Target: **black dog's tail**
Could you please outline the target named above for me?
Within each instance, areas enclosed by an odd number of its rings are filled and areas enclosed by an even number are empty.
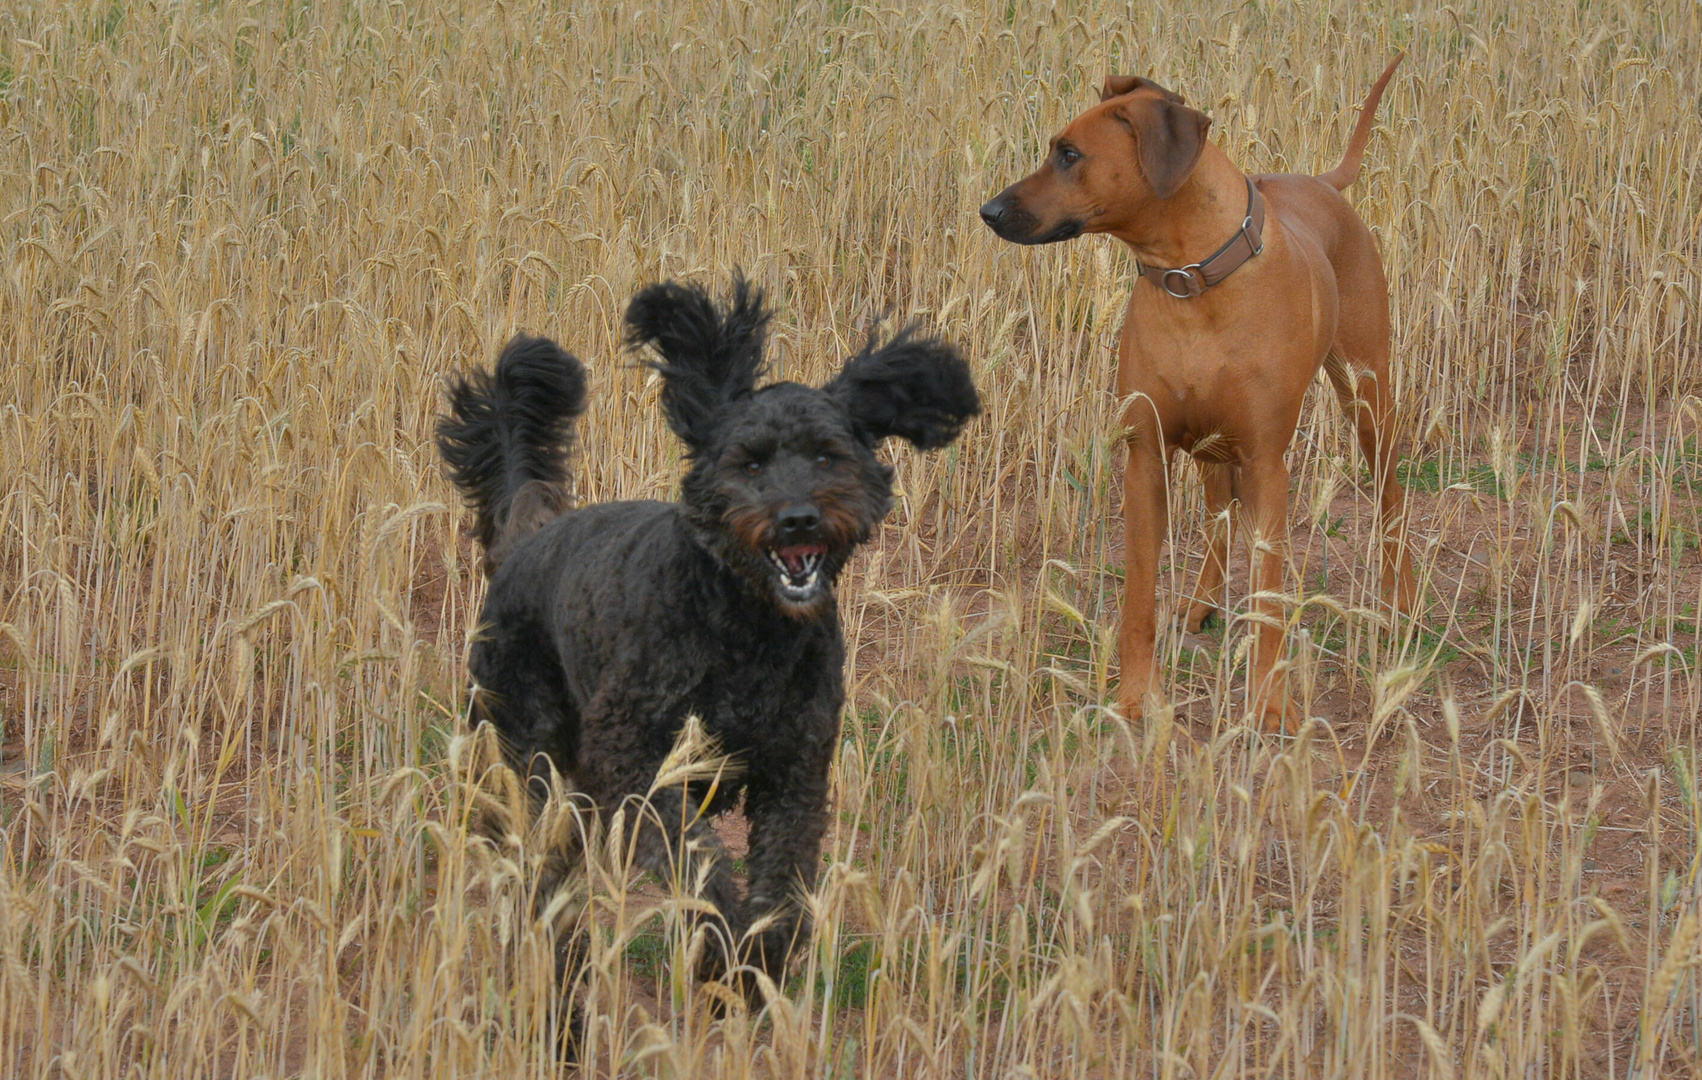
[[[485,571],[492,574],[515,543],[568,508],[569,459],[574,441],[574,424],[586,405],[586,380],[581,362],[547,338],[517,335],[504,347],[493,372],[477,371],[454,380],[449,389],[449,411],[437,424],[437,442],[449,476],[478,518],[474,534],[485,550]]]

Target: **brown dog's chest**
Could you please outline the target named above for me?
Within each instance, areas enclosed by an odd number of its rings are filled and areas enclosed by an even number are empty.
[[[1118,391],[1126,406],[1128,426],[1157,422],[1167,449],[1180,449],[1206,461],[1228,461],[1277,441],[1285,446],[1295,427],[1304,396],[1330,343],[1335,309],[1327,290],[1310,288],[1315,277],[1299,252],[1274,245],[1231,278],[1202,296],[1184,300],[1169,297],[1146,281],[1135,282],[1119,346]],[[1295,303],[1295,285],[1302,291],[1301,303]]]
[[[1204,461],[1227,462],[1262,447],[1274,437],[1286,445],[1298,419],[1300,405],[1318,362],[1315,356],[1300,358],[1306,377],[1297,378],[1295,361],[1253,353],[1224,355],[1207,347],[1183,358],[1140,352],[1125,357],[1120,365],[1119,390],[1126,409],[1125,422],[1131,433],[1157,423],[1162,443],[1170,450],[1180,449]]]

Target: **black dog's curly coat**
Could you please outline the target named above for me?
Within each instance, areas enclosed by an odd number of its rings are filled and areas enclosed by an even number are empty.
[[[671,881],[684,841],[710,854],[703,890],[725,919],[740,952],[710,963],[752,962],[776,977],[810,928],[797,894],[813,886],[827,815],[828,773],[843,704],[843,642],[832,585],[847,561],[890,509],[892,471],[874,455],[880,440],[897,435],[926,450],[947,445],[981,407],[966,364],[948,343],[910,330],[867,346],[822,388],[781,381],[757,389],[769,316],[759,290],[737,277],[728,303],[718,305],[699,287],[664,282],[643,289],[625,312],[629,345],[656,349],[666,421],[688,448],[690,464],[678,502],[629,501],[569,509],[565,486],[573,423],[585,406],[585,380],[580,362],[544,338],[515,337],[491,374],[480,372],[455,384],[437,438],[450,475],[476,513],[491,583],[468,664],[477,686],[475,716],[493,723],[521,772],[546,776],[550,762],[605,815],[649,788],[689,714],[741,768],[699,813],[705,790],[658,791],[636,846],[640,864]],[[742,899],[706,821],[742,795],[750,825],[747,893]],[[775,916],[761,933],[746,933],[764,915]]]

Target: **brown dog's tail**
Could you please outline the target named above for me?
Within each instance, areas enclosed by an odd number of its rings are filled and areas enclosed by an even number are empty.
[[[1334,169],[1318,177],[1339,190],[1343,190],[1353,183],[1358,175],[1364,151],[1368,142],[1375,118],[1375,114],[1387,84],[1404,57],[1403,53],[1397,55],[1384,71],[1371,90],[1362,106],[1360,115],[1341,163]]]

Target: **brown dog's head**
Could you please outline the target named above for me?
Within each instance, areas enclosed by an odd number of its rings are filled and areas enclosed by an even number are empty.
[[[1152,201],[1172,197],[1192,173],[1205,144],[1210,118],[1185,105],[1182,97],[1143,77],[1109,76],[1101,89],[1101,102],[1072,121],[1051,142],[1047,158],[1038,170],[1002,191],[979,210],[982,218],[1002,239],[1021,244],[1042,244],[1067,240],[1083,233],[1115,232],[1128,225],[1131,214]]]

